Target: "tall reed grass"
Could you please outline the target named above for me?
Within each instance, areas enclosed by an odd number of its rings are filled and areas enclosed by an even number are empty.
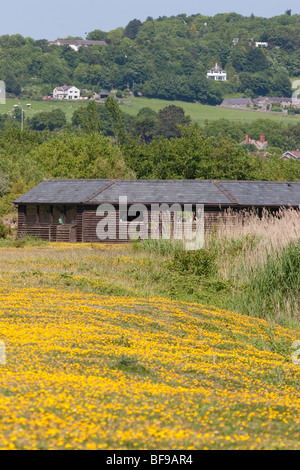
[[[300,281],[300,211],[291,208],[283,209],[273,213],[264,209],[261,214],[256,211],[235,212],[231,210],[227,211],[211,235],[206,233],[204,249],[197,253],[186,253],[183,242],[176,240],[145,240],[141,246],[155,256],[159,255],[173,259],[170,268],[177,272],[184,272],[191,284],[195,282],[194,278],[188,278],[190,274],[199,273],[199,288],[203,290],[203,275],[211,285],[216,285],[231,286],[232,293],[228,305],[228,292],[224,294],[224,307],[243,313],[284,323],[285,319],[292,319],[300,322],[300,305],[299,301]],[[218,269],[207,269],[208,264],[211,267],[216,265]],[[217,291],[218,301],[221,293]]]
[[[300,211],[293,209],[280,209],[277,213],[271,213],[265,210],[260,217],[255,211],[236,214],[230,210],[223,219],[215,233],[207,238],[206,243],[209,248],[215,250],[218,255],[220,266],[220,271],[225,278],[231,279],[236,287],[231,300],[233,309],[249,314],[278,321],[282,323],[289,318],[300,322],[300,305],[299,301],[300,283]]]
[[[228,210],[213,234],[206,236],[206,247],[216,250],[221,261],[221,270],[225,277],[230,276],[240,280],[248,271],[264,264],[271,253],[280,252],[284,247],[292,242],[297,242],[300,238],[300,211],[292,208],[282,208],[277,212],[272,213],[264,209],[260,215],[255,211],[245,211],[236,213],[232,210]]]

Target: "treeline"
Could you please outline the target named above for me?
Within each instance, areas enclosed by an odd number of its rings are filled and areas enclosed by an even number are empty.
[[[72,116],[71,123],[67,123],[66,114],[60,109],[36,113],[32,118],[26,118],[26,110],[24,114],[24,127],[34,131],[75,132],[79,131],[86,134],[98,132],[108,137],[113,137],[119,132],[119,140],[124,141],[125,135],[134,137],[139,144],[149,144],[152,140],[162,137],[169,139],[180,136],[180,126],[185,126],[191,123],[191,119],[181,107],[171,104],[157,112],[149,107],[141,108],[135,117],[121,111],[116,101],[112,96],[105,100],[105,104],[100,104],[90,101],[85,105],[76,108]],[[244,141],[247,133],[251,139],[258,140],[263,132],[269,147],[279,155],[288,150],[294,150],[300,148],[300,123],[285,125],[283,123],[268,119],[258,119],[251,122],[237,122],[225,119],[206,121],[204,128],[199,128],[205,137],[228,136],[238,144]],[[0,131],[13,127],[20,127],[21,115],[21,108],[15,108],[12,114],[0,115]],[[256,151],[254,146],[250,144],[245,147],[248,151]]]
[[[198,101],[202,103],[219,104],[225,94],[240,92],[247,96],[269,95],[274,96],[291,96],[292,91],[289,77],[300,76],[300,66],[299,50],[300,42],[300,15],[292,15],[288,9],[284,14],[273,18],[247,17],[234,13],[216,15],[212,17],[200,15],[181,15],[154,19],[150,17],[144,22],[134,19],[124,28],[120,28],[107,32],[96,30],[89,33],[86,39],[103,40],[107,41],[107,46],[80,47],[77,52],[66,46],[57,46],[49,45],[46,39],[37,40],[19,35],[0,36],[0,79],[6,82],[7,92],[34,99],[50,94],[55,86],[65,84],[72,84],[80,88],[98,92],[101,88],[119,90],[120,94],[129,90],[136,94],[141,93],[145,96],[173,100]],[[228,71],[228,82],[218,83],[206,78],[206,73],[216,62]],[[269,44],[267,49],[256,48],[252,41],[265,41]],[[234,38],[238,39],[237,44],[232,43]]]
[[[284,142],[299,146],[300,125],[284,127],[267,120],[256,121],[248,125],[224,120],[207,122],[204,127],[200,127],[189,119],[179,107],[171,105],[163,109],[156,115],[146,107],[134,118],[123,114],[114,98],[108,98],[103,106],[92,101],[87,106],[77,109],[73,116],[72,125],[65,124],[60,130],[52,131],[47,128],[43,130],[34,130],[30,128],[34,119],[25,122],[24,130],[20,131],[20,126],[9,125],[0,133],[0,217],[12,211],[12,201],[45,178],[127,178],[150,179],[211,179],[300,181],[300,162],[291,160],[284,161],[278,157],[282,151],[277,147]],[[247,131],[252,138],[259,140],[260,133],[264,132],[271,145],[267,156],[248,155],[249,148],[240,144]],[[50,112],[46,119],[55,118],[59,120],[62,116]]]

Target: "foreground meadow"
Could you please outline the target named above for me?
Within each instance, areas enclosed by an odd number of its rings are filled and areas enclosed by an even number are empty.
[[[166,299],[156,296],[156,282],[150,275],[151,257],[128,246],[109,246],[43,244],[39,246],[0,248],[0,340],[5,343],[7,361],[0,365],[0,449],[297,449],[300,444],[300,366],[292,362],[293,342],[300,339],[300,332],[261,319],[195,303]],[[142,284],[148,295],[141,298]]]

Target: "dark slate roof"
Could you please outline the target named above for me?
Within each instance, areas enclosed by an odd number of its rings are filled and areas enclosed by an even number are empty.
[[[222,103],[220,104],[225,105],[247,105],[250,100],[250,98],[227,98],[229,99],[224,99]]]
[[[159,203],[163,202],[168,203],[183,203],[230,204],[230,200],[216,187],[213,181],[187,180],[117,180],[116,183],[94,197],[90,202],[92,203],[113,202],[119,200],[119,196],[127,196],[128,203]]]
[[[290,102],[290,103],[294,100],[290,97],[272,97],[268,98],[270,100],[268,101],[275,102]]]
[[[261,96],[259,97],[253,100],[253,101],[255,104],[260,102],[262,101],[279,102],[292,102],[293,100],[292,98],[288,97],[267,97]]]
[[[19,204],[24,203],[80,203],[87,199],[95,192],[106,186],[111,180],[98,180],[100,179],[80,180],[73,179],[67,180],[55,180],[49,179],[42,182],[31,190],[16,200],[15,203]]]
[[[243,181],[222,181],[222,186],[231,194],[233,194],[238,201],[240,205],[263,206],[267,205],[270,206],[285,206],[289,205],[296,206],[300,205],[300,183],[274,182],[267,182],[255,181],[251,182]]]
[[[119,196],[127,196],[127,203],[142,203],[146,204],[157,203],[192,203],[217,205],[264,206],[300,206],[300,182],[232,181],[208,180],[114,180],[104,179],[78,180],[74,179],[64,180],[50,180],[44,181],[16,200],[15,204],[46,203],[51,204],[60,203],[64,204],[73,203],[95,204],[110,203],[119,204]]]

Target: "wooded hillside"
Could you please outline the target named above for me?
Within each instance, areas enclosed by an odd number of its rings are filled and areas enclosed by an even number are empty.
[[[200,14],[188,16],[184,14],[171,17],[148,18],[144,22],[134,19],[124,28],[120,28],[107,32],[96,30],[88,33],[87,39],[107,41],[107,46],[95,45],[91,47],[79,47],[78,51],[73,50],[68,46],[49,45],[46,39],[35,40],[29,37],[25,38],[20,35],[0,36],[0,79],[6,82],[7,92],[25,96],[32,99],[51,93],[54,87],[66,83],[100,92],[101,88],[108,89],[129,90],[146,96],[173,100],[196,101],[203,103],[216,104],[220,103],[224,95],[240,92],[248,96],[263,95],[292,96],[290,77],[300,76],[299,46],[300,42],[300,15],[292,15],[288,9],[283,15],[271,18],[247,17],[234,13],[218,14],[211,18]],[[216,83],[212,80],[207,80],[206,73],[216,62],[228,72],[228,80],[224,83]],[[255,47],[255,42],[268,42],[268,48]]]

